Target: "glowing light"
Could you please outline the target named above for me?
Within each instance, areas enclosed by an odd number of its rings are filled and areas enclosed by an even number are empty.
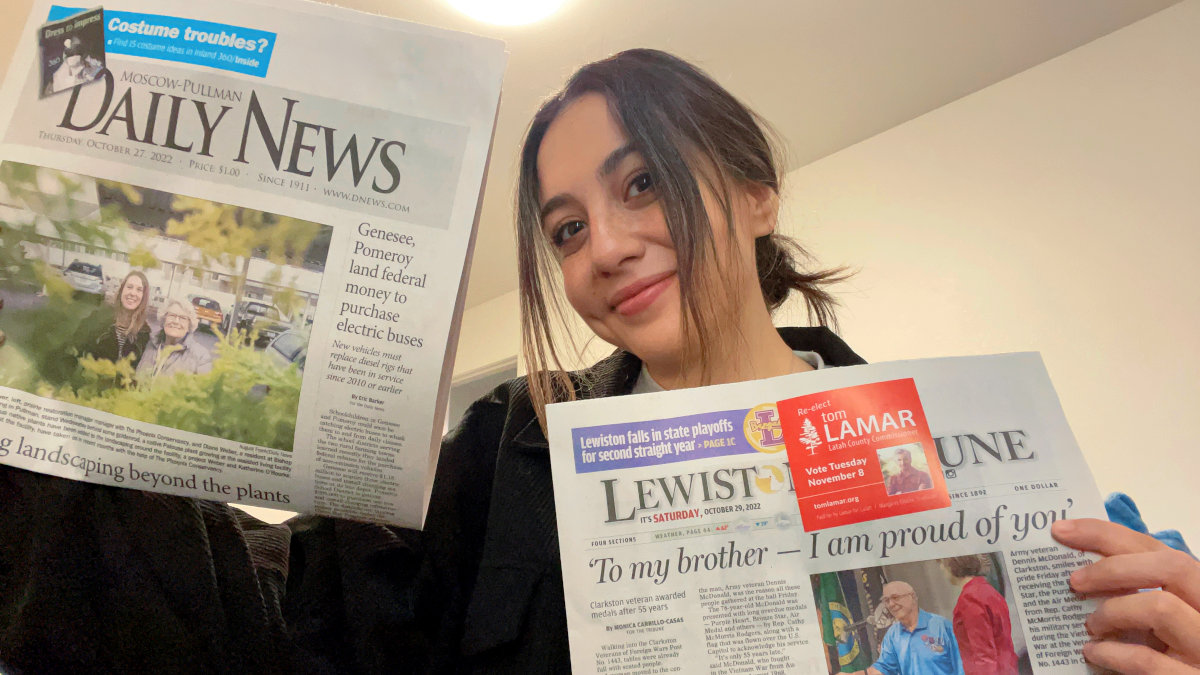
[[[535,22],[552,15],[566,0],[448,0],[449,4],[459,11],[475,19],[492,24],[516,26]]]

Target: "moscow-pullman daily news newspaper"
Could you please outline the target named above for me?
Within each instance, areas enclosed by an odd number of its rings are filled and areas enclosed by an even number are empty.
[[[307,2],[128,0],[91,8],[37,1],[0,93],[0,463],[69,478],[209,499],[421,527],[440,440],[462,291],[506,60],[503,43]]]
[[[829,369],[740,384],[557,404],[547,408],[573,668],[580,673],[852,673],[872,667],[886,675],[944,673],[1087,672],[1079,651],[1088,638],[1082,624],[1092,605],[1069,591],[1068,573],[1090,562],[1088,556],[1057,545],[1048,534],[1054,520],[1103,515],[1103,505],[1038,354],[1014,354],[898,362]]]

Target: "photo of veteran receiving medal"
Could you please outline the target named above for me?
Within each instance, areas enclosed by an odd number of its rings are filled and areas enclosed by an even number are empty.
[[[868,675],[1010,675],[1033,672],[1025,639],[1021,632],[1016,603],[1000,552],[996,552],[818,574],[811,577],[830,673],[864,673]]]

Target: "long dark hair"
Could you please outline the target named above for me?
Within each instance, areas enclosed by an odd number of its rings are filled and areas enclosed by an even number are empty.
[[[115,299],[115,327],[118,332],[131,338],[136,335],[147,325],[146,318],[150,295],[150,286],[146,276],[142,271],[134,270],[129,272],[118,287]],[[140,304],[133,310],[129,310],[124,307],[122,300],[122,295],[125,287],[129,280],[135,277],[141,280],[143,287],[143,294]]]
[[[733,187],[757,183],[779,193],[780,178],[776,153],[765,131],[765,123],[702,70],[660,50],[632,49],[581,67],[558,94],[544,103],[532,120],[522,149],[517,196],[517,228],[523,353],[528,367],[531,398],[544,425],[544,404],[575,398],[574,388],[564,372],[552,336],[554,326],[564,326],[561,292],[544,292],[561,284],[555,255],[542,232],[537,155],[548,128],[566,106],[588,92],[604,95],[613,116],[647,164],[676,254],[683,316],[682,331],[686,362],[698,362],[705,382],[716,350],[738,326],[727,326],[728,285],[713,268],[715,245],[711,222],[703,202],[700,180],[718,202],[727,230],[722,234],[734,243]],[[811,259],[805,250],[793,241],[774,233],[755,240],[756,269],[766,306],[774,312],[794,290],[804,296],[810,322],[825,325],[835,322],[835,300],[824,287],[847,276],[844,269],[805,271],[797,263]]]

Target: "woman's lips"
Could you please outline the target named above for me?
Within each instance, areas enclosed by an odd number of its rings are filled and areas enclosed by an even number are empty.
[[[669,271],[640,280],[621,290],[617,295],[613,304],[614,312],[624,316],[631,316],[641,312],[649,307],[669,286],[675,276],[675,271]]]

